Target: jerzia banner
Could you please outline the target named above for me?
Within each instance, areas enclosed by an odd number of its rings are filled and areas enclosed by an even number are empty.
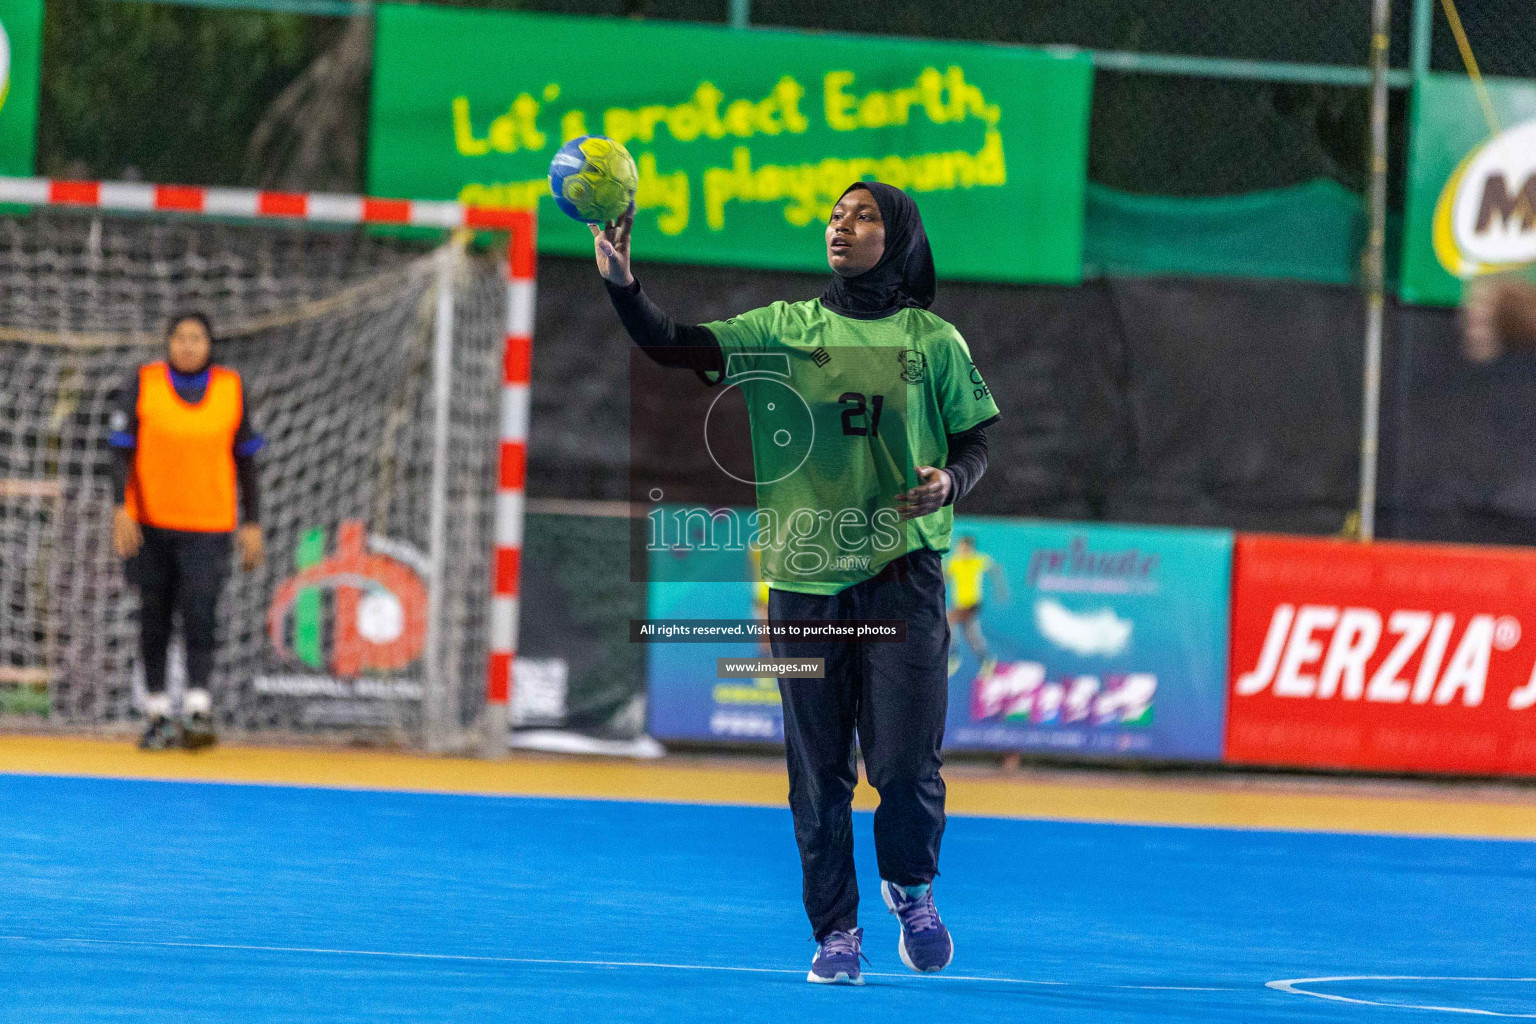
[[[959,517],[945,567],[951,636],[946,749],[1049,752],[1063,755],[1477,775],[1536,775],[1536,550],[1381,542],[1376,544],[1192,530]],[[721,676],[717,659],[765,657],[767,643],[654,643],[647,650],[653,733],[664,740],[782,740],[777,680]],[[750,554],[693,545],[651,553],[666,579],[649,585],[653,620],[765,616],[766,590],[753,580]],[[731,569],[741,582],[720,582]]]
[[[1225,754],[1236,762],[1397,771],[1509,774],[1536,773],[1536,551],[1390,543],[1360,544],[1274,537],[1241,537],[1237,543],[1234,574],[1231,689]]]

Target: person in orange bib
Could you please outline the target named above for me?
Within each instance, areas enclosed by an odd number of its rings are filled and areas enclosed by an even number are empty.
[[[216,605],[228,572],[232,544],[246,570],[254,569],[263,557],[259,484],[255,458],[265,441],[255,429],[239,373],[211,362],[212,326],[202,314],[188,313],[173,317],[167,335],[167,359],[142,366],[123,387],[111,412],[109,441],[114,450],[114,546],[127,561],[126,576],[140,593],[140,637],[148,723],[139,746],[156,750],[181,745],[195,749],[215,742],[209,681],[216,650]],[[166,685],[167,653],[175,610],[180,612],[186,655],[187,685],[180,716],[174,716]]]

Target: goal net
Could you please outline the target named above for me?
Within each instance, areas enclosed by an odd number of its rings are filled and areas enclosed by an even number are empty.
[[[0,220],[0,723],[111,730],[135,728],[141,696],[136,599],[113,548],[109,401],[141,363],[163,358],[165,319],[184,308],[206,312],[215,327],[214,359],[239,371],[266,447],[259,455],[267,559],[252,573],[233,568],[219,608],[219,653],[211,689],[222,731],[449,744],[484,706],[506,297],[504,256],[437,231],[428,242],[386,237],[365,227],[325,228],[287,222],[223,223],[203,219],[15,208]],[[452,314],[445,444],[439,444],[435,373],[446,351],[436,329]],[[432,511],[434,456],[446,457],[446,502],[435,532]],[[432,638],[427,631],[434,549],[443,564]],[[174,640],[169,683],[174,697],[182,680]]]

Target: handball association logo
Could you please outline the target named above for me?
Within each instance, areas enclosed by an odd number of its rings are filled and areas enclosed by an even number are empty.
[[[339,524],[334,552],[307,565],[277,586],[267,615],[271,645],[285,656],[315,669],[328,668],[338,676],[351,679],[371,670],[385,672],[403,670],[419,658],[425,646],[427,594],[417,562],[425,561],[413,547],[380,537],[367,537],[362,522],[346,521]],[[329,644],[324,636],[318,595],[329,591],[332,609]]]

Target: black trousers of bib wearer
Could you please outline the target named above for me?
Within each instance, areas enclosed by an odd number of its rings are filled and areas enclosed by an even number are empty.
[[[167,655],[174,611],[180,613],[185,647],[188,688],[208,688],[216,647],[216,610],[220,593],[228,575],[232,548],[232,534],[180,531],[143,526],[143,543],[138,553],[127,562],[126,576],[139,589],[141,654],[147,693],[156,694],[165,692]]]
[[[790,804],[802,864],[804,904],[818,942],[826,933],[857,927],[858,891],[854,868],[851,804],[857,778],[854,738],[856,732],[868,779],[881,798],[873,821],[880,877],[901,886],[928,883],[937,875],[940,844],[945,825],[945,785],[939,772],[947,703],[949,637],[941,556],[925,548],[892,563],[878,575],[832,596],[770,591],[770,620],[902,619],[907,622],[905,643],[773,641],[774,657],[823,657],[826,670],[824,679],[781,678]]]

